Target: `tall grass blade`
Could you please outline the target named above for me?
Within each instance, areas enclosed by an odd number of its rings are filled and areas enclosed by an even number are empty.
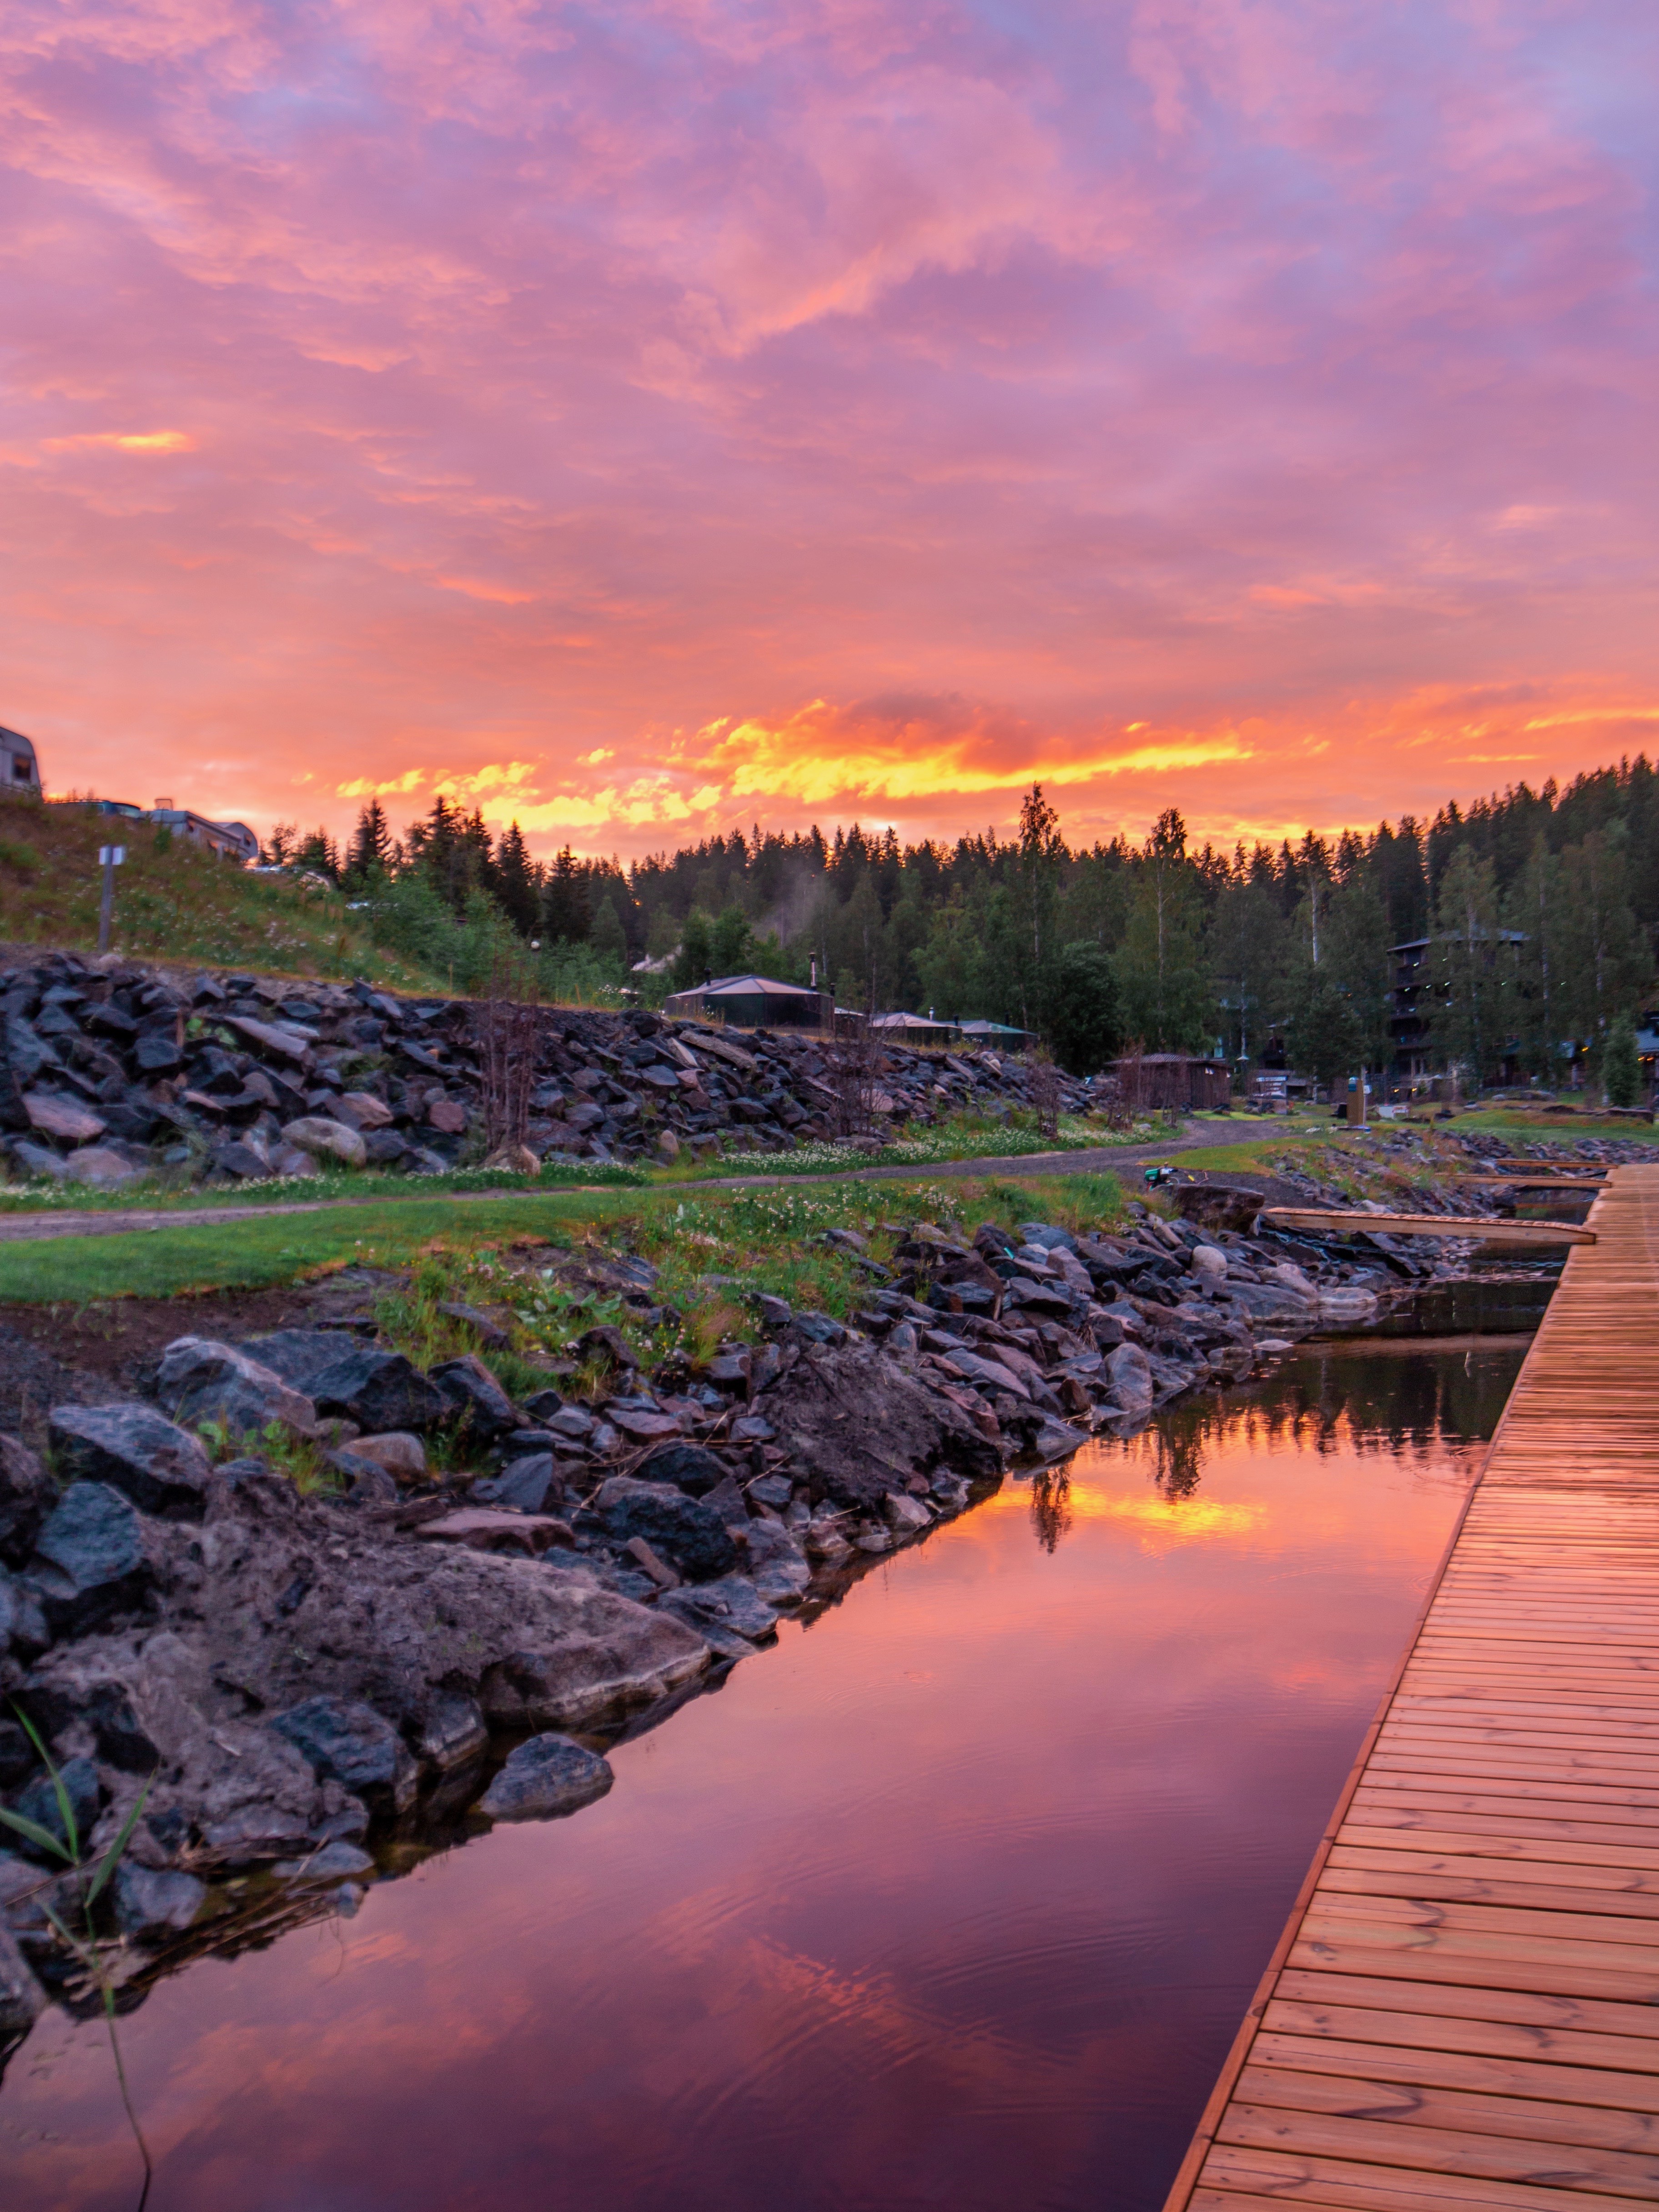
[[[155,1778],[153,1774],[145,1783],[119,1832],[105,1853],[88,1891],[86,1903],[89,1910],[113,1872],[132,1835]]]

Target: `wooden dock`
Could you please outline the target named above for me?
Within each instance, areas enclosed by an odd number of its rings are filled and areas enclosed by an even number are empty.
[[[1518,1222],[1508,1217],[1460,1217],[1403,1213],[1374,1213],[1360,1209],[1299,1208],[1277,1206],[1264,1208],[1258,1218],[1266,1226],[1328,1234],[1361,1232],[1401,1236],[1444,1237],[1493,1243],[1594,1244],[1596,1234],[1589,1226],[1552,1221]]]
[[[1590,1216],[1598,1242],[1571,1251],[1405,1659],[1364,1744],[1172,2192],[1166,2212],[1628,2212],[1632,2202],[1659,2203],[1659,1166],[1620,1168]]]

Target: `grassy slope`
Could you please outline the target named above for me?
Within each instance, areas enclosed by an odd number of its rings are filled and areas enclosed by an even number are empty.
[[[0,939],[91,951],[96,949],[100,881],[97,850],[104,843],[124,843],[127,860],[117,876],[112,949],[148,960],[231,967],[301,976],[363,976],[398,988],[424,991],[436,988],[436,979],[374,946],[340,893],[250,873],[177,838],[164,844],[155,825],[97,815],[88,807],[12,799],[0,805]]]

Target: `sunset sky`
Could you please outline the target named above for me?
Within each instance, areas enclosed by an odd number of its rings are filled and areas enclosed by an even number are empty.
[[[1220,837],[1361,823],[1659,746],[1656,11],[1650,0],[678,0],[314,1],[15,0],[1,21],[2,721],[38,740],[50,787],[345,830],[372,791],[399,826],[442,788],[530,832],[532,847],[638,854],[738,824],[896,823],[906,837],[1012,822],[1024,783],[1048,785],[1073,840],[1143,830],[1164,805]]]

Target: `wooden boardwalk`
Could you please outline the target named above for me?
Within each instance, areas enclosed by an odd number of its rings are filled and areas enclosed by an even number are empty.
[[[1166,2212],[1264,2212],[1270,2204],[1338,2212],[1627,2212],[1632,2202],[1659,2203],[1659,1166],[1619,1169],[1589,1217],[1597,1243],[1572,1249],[1401,1671],[1368,1737],[1172,2193]]]

